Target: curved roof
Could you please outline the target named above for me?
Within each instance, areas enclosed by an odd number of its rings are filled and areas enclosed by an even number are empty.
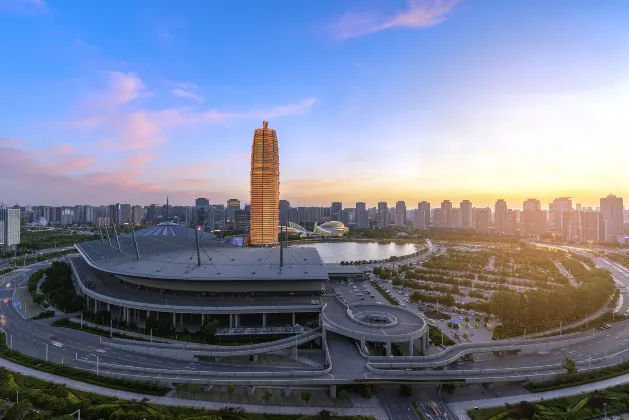
[[[189,237],[194,238],[195,234],[195,229],[171,222],[164,222],[159,224],[142,229],[135,232],[136,237],[151,236],[172,236]],[[216,239],[215,235],[208,233],[199,231],[199,240],[209,240]],[[122,237],[131,237],[132,233],[127,233]]]
[[[349,230],[342,222],[338,221],[330,221],[324,223],[320,225],[316,225],[314,228],[314,232],[322,235],[323,236],[341,236],[347,233]]]
[[[74,245],[87,263],[95,269],[122,276],[175,280],[213,281],[250,280],[328,280],[328,273],[315,247],[292,247],[283,249],[284,266],[280,268],[280,248],[268,248],[240,247],[208,240],[199,243],[200,257],[197,253],[194,229],[189,229],[188,235],[152,235],[136,236],[140,259],[136,258],[135,247],[131,235],[120,236],[120,251],[115,238],[111,238],[111,246],[108,241],[94,240]]]

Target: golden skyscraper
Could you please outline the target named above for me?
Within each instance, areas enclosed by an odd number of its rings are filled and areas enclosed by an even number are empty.
[[[276,131],[268,128],[268,122],[264,120],[262,129],[255,129],[252,146],[251,161],[250,204],[250,245],[265,245],[276,244],[278,240],[279,212],[279,161],[278,142]]]

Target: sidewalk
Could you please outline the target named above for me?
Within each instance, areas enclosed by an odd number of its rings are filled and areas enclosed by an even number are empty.
[[[0,357],[0,365],[8,370],[50,382],[65,385],[73,389],[129,400],[133,399],[140,400],[146,397],[153,403],[174,406],[190,407],[216,410],[226,407],[232,407],[236,404],[184,399],[160,396],[150,396],[98,386],[58,376],[19,365]],[[254,405],[243,404],[242,406],[248,413],[289,414],[300,414],[315,415],[322,410],[330,408],[321,407]],[[357,407],[355,408],[336,408],[332,410],[339,415],[354,416],[372,416],[379,420],[390,420],[383,407]]]
[[[449,403],[448,405],[458,418],[462,420],[468,420],[471,418],[466,414],[467,410],[474,409],[475,407],[484,408],[500,406],[507,404],[515,404],[523,401],[534,402],[556,398],[569,396],[592,392],[598,390],[629,383],[629,374],[625,374],[619,376],[591,383],[557,390],[535,393],[524,394],[506,397],[491,398],[480,400],[476,400],[453,403]]]

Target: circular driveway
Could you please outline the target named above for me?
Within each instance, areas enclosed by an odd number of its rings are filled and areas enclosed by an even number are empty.
[[[386,304],[361,303],[352,305],[348,308],[335,298],[324,299],[325,305],[322,313],[325,328],[336,333],[356,339],[378,342],[402,342],[416,339],[424,335],[428,328],[424,320],[418,315],[406,309]],[[374,314],[389,316],[391,320],[395,319],[397,321],[381,324],[375,323],[371,324],[364,322],[364,318]]]

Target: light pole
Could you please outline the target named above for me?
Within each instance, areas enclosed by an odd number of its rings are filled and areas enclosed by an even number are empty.
[[[607,420],[606,412],[606,408],[607,402],[605,402],[604,404],[603,402],[604,410],[604,419]]]
[[[70,414],[72,417],[75,414],[77,414],[77,419],[80,420],[81,416],[80,418],[80,409],[78,409],[78,410]]]
[[[46,344],[46,354],[45,359],[47,363],[48,360],[48,344]]]
[[[16,403],[19,403],[19,390],[16,390]]]

